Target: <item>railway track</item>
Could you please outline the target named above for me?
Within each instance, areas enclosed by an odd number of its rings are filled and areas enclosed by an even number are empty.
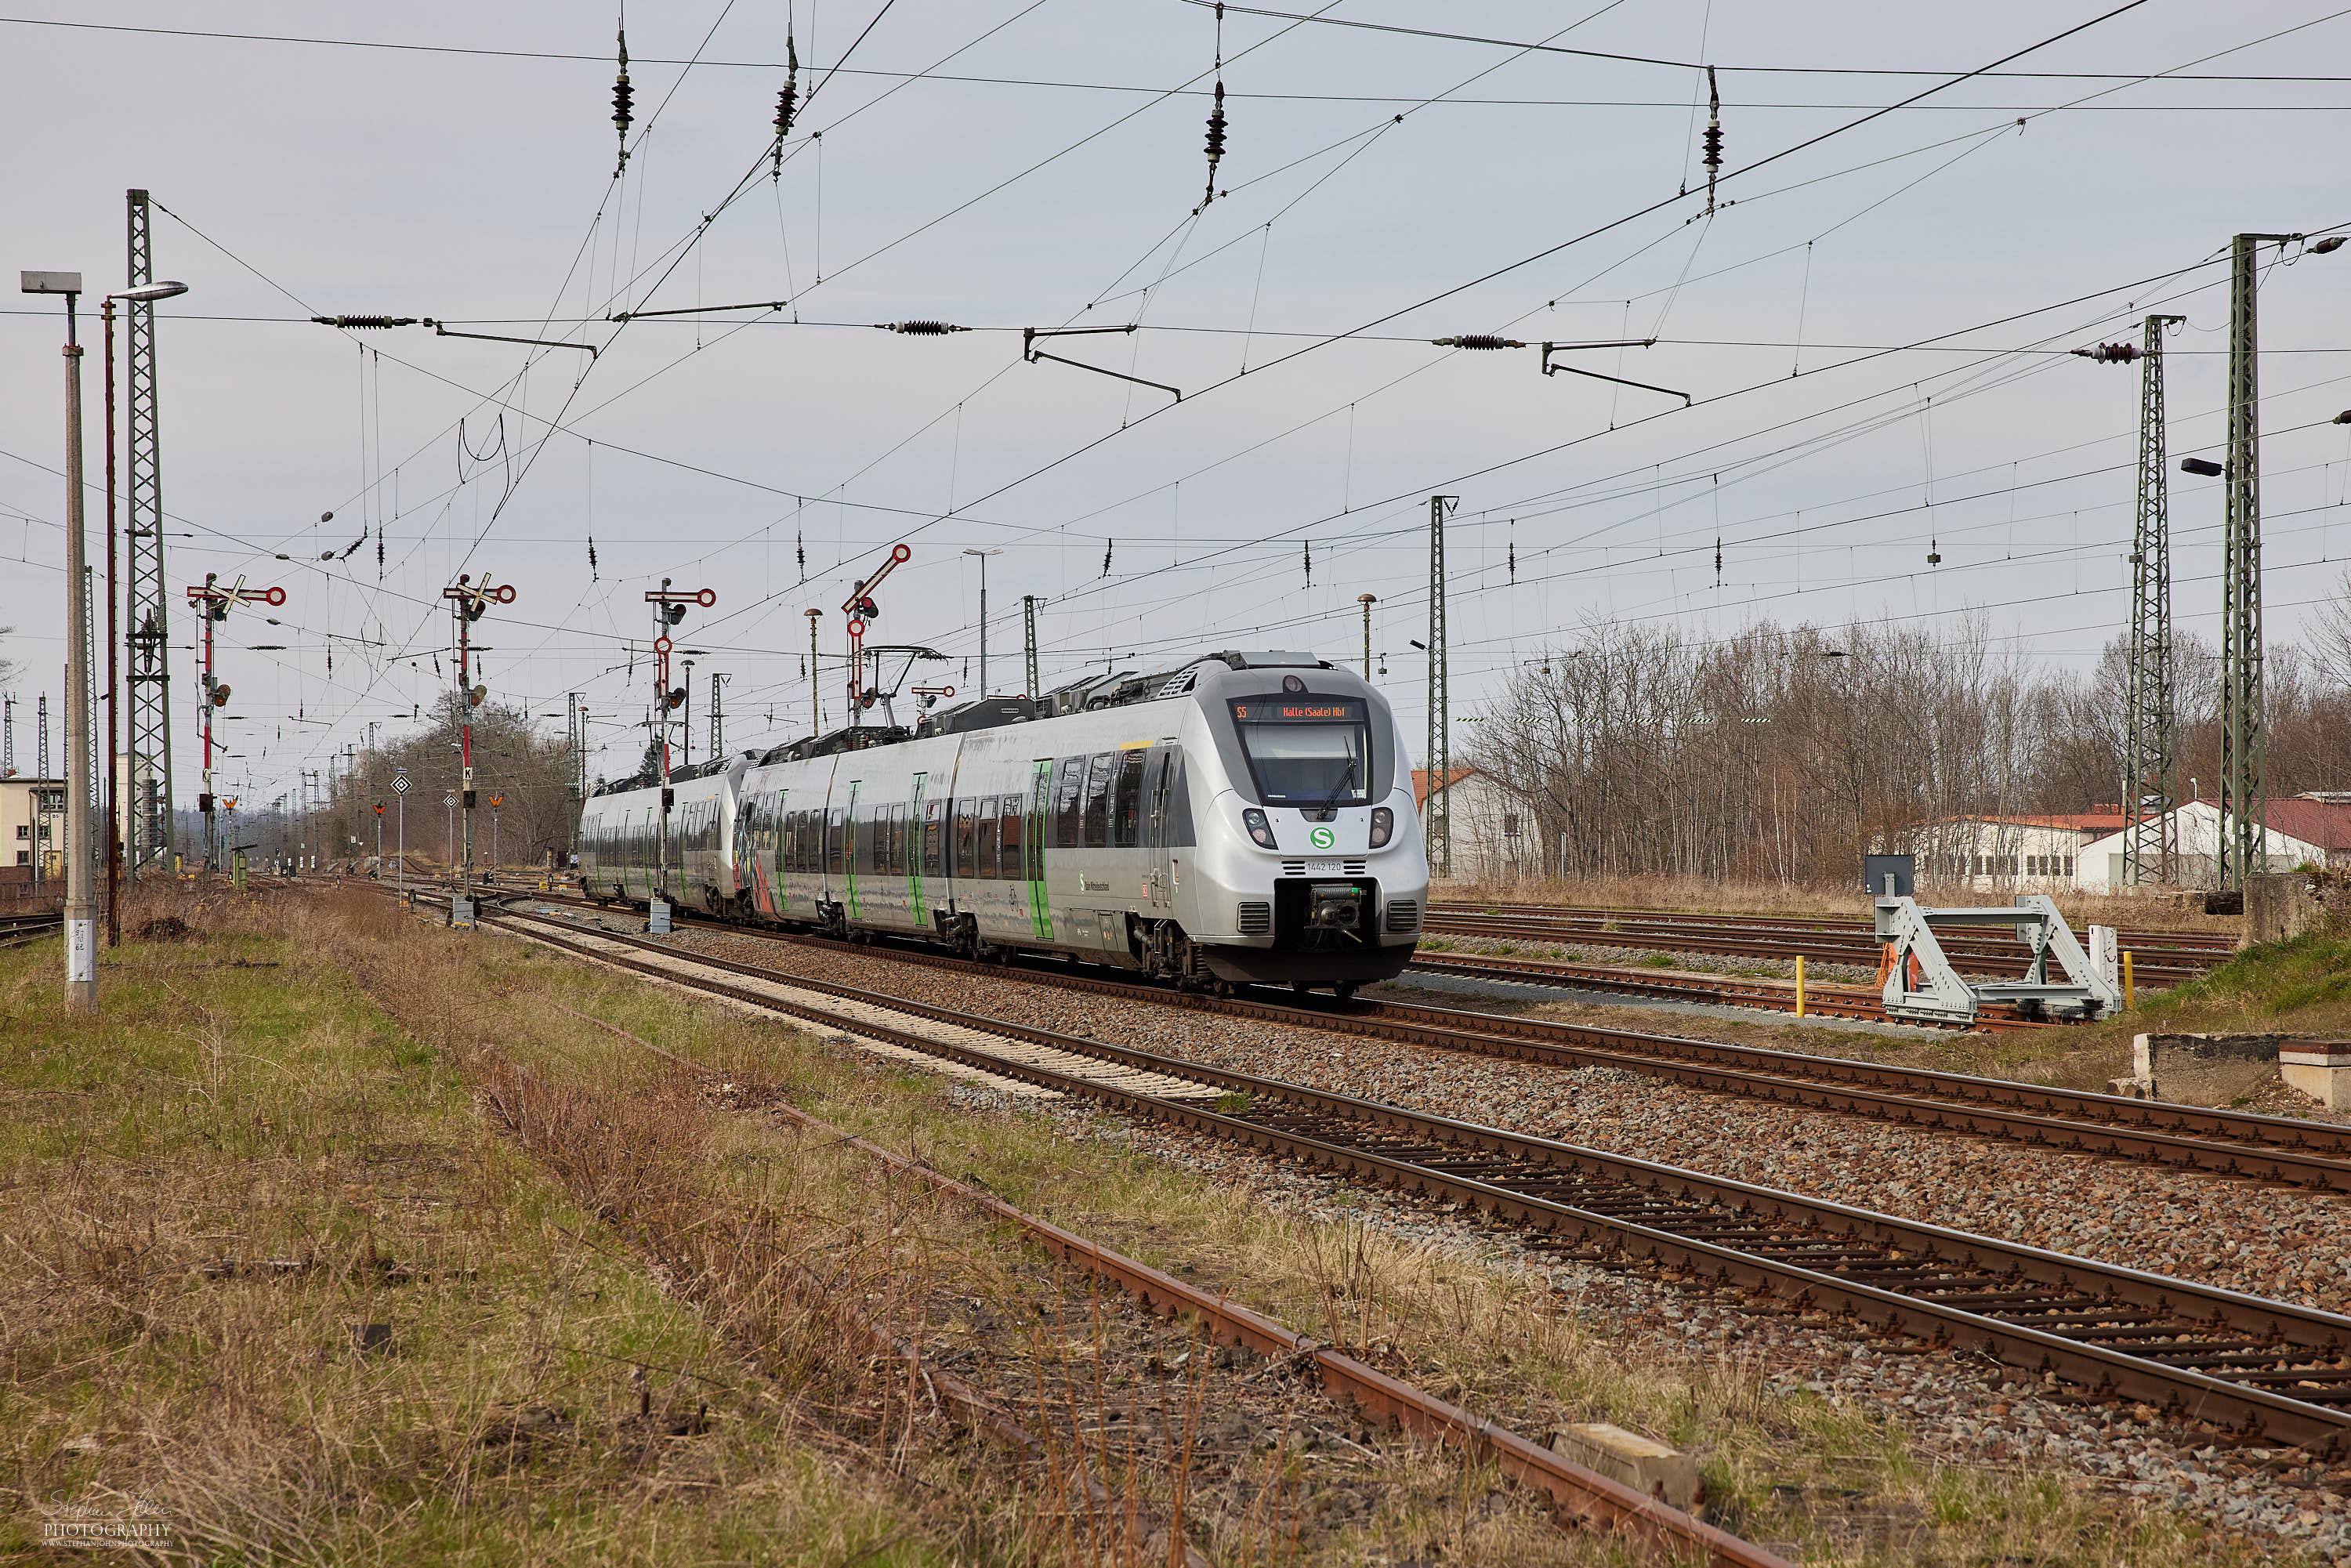
[[[1707,1563],[1727,1568],[1792,1568],[1785,1560],[1470,1413],[1241,1305],[1222,1291],[1211,1292],[1024,1211],[1001,1198],[833,1125],[788,1103],[771,1103],[762,1108],[831,1145],[847,1147],[883,1165],[902,1178],[921,1183],[1014,1227],[1053,1255],[1165,1314],[1191,1316],[1204,1326],[1213,1343],[1238,1344],[1268,1359],[1310,1363],[1326,1392],[1351,1403],[1364,1413],[1468,1452],[1548,1497],[1580,1520],[1629,1531],[1671,1548],[1698,1548]],[[961,1405],[977,1427],[1003,1419],[996,1405],[943,1368],[921,1360],[918,1351],[861,1320],[859,1327],[871,1350],[893,1354]],[[601,1020],[590,1020],[706,1082],[713,1076],[703,1066]],[[1014,1427],[1010,1446],[1033,1453],[1040,1445]]]
[[[1539,957],[1423,951],[1415,953],[1408,967],[1425,973],[1449,973],[1472,978],[1503,980],[1612,994],[1656,998],[1792,1013],[1798,1009],[1793,982],[1693,971],[1649,970]],[[1880,992],[1868,988],[1813,981],[1804,988],[1805,1014],[1928,1029],[1957,1028],[1895,1018],[1886,1010]],[[2016,1031],[2066,1027],[2053,1021],[2023,1018],[2003,1004],[1986,1004],[1972,1027],[1986,1031]]]
[[[1598,1261],[1658,1264],[1684,1281],[1791,1300],[2063,1381],[2090,1396],[2134,1399],[2186,1419],[2333,1457],[2351,1452],[2351,1318],[1536,1137],[749,965],[615,933],[581,934],[548,916],[497,911],[488,922],[594,960],[1078,1097],[1485,1215],[1545,1251]],[[1138,1073],[1199,1085],[1200,1092],[1148,1092],[1116,1081]],[[914,1028],[880,1021],[884,1013],[914,1021]]]
[[[1006,977],[1148,1004],[1566,1068],[1611,1067],[1729,1095],[1925,1128],[2329,1191],[2351,1191],[2351,1126],[2045,1087],[2009,1081],[1628,1030],[1394,1001],[1279,1003],[1245,996],[1219,998],[1047,965],[998,966],[893,945],[857,944],[700,920],[694,923],[716,932],[968,974]],[[531,900],[596,910],[591,901],[533,893]]]
[[[22,946],[39,940],[60,930],[62,926],[62,913],[39,913],[0,915],[0,948]]]
[[[1468,936],[1491,940],[1626,947],[1783,959],[1798,957],[1871,967],[1878,963],[1879,948],[1868,921],[1856,918],[1701,914],[1536,905],[1487,905],[1432,900],[1425,915],[1425,930],[1431,935]],[[2136,979],[2153,988],[2197,978],[2225,962],[2234,950],[2234,938],[2224,934],[2129,931],[2121,934],[2121,946],[2133,952]],[[1945,950],[1963,971],[2011,979],[2022,977],[2029,959],[2017,944],[1953,933],[1940,938]]]

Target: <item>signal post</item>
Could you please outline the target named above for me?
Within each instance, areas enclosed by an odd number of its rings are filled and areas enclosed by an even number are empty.
[[[475,769],[471,754],[471,711],[487,698],[486,686],[473,684],[470,670],[470,625],[486,612],[489,603],[511,604],[517,596],[513,584],[493,586],[486,572],[476,584],[468,574],[462,574],[455,585],[444,589],[442,597],[451,601],[455,625],[456,675],[462,706],[461,789],[465,818],[462,851],[459,860],[459,887],[453,903],[452,924],[472,925],[472,851],[471,815],[475,804]]]
[[[214,674],[214,628],[234,604],[261,602],[282,608],[287,597],[283,587],[247,590],[241,576],[233,586],[224,589],[217,584],[217,573],[208,573],[203,585],[186,588],[188,601],[196,608],[204,633],[201,711],[203,733],[203,777],[198,806],[204,819],[204,847],[201,863],[205,874],[212,871],[215,856],[214,802],[213,772],[214,716],[230,699],[230,687],[216,681]]]
[[[674,647],[667,631],[682,622],[690,604],[708,609],[716,603],[716,590],[672,591],[672,580],[664,578],[660,589],[644,592],[645,601],[653,606],[657,635],[652,646],[655,656],[655,699],[653,720],[659,741],[660,810],[658,815],[655,883],[648,900],[649,929],[657,936],[669,931],[669,905],[667,893],[667,821],[674,805],[669,746],[670,715],[683,706],[686,696],[685,688],[671,685],[670,658]]]
[[[880,584],[898,567],[911,558],[911,548],[903,542],[894,546],[885,562],[870,577],[860,583],[840,607],[845,619],[848,653],[848,692],[852,727],[861,727],[862,712],[874,699],[865,685],[862,643],[866,623],[879,615],[879,606],[872,596]],[[813,640],[815,620],[811,619],[811,634]]]

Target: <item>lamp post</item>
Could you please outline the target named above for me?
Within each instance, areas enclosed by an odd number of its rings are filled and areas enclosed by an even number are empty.
[[[66,383],[67,560],[66,580],[68,650],[66,705],[67,796],[65,938],[66,956],[66,1006],[70,1012],[96,1014],[95,942],[89,791],[90,787],[89,625],[84,592],[85,565],[80,361],[84,350],[76,340],[76,303],[83,285],[79,272],[26,271],[20,276],[23,292],[66,296]]]
[[[1000,549],[967,549],[961,553],[978,558],[980,577],[979,596],[979,671],[978,695],[983,699],[989,695],[987,674],[987,602],[986,568],[987,557],[1003,553]]]
[[[1371,619],[1372,606],[1377,601],[1375,596],[1368,593],[1359,594],[1358,601],[1363,607],[1363,647],[1364,678],[1368,683],[1372,676]]]
[[[117,484],[114,350],[115,302],[150,303],[188,292],[188,285],[175,281],[160,281],[105,296],[101,303],[104,344],[105,499],[108,603],[106,633],[107,778],[107,941],[110,947],[119,946],[120,939],[120,895],[124,866],[124,842],[120,819],[126,792],[120,774],[117,609]],[[137,791],[139,770],[134,758],[128,789]]]

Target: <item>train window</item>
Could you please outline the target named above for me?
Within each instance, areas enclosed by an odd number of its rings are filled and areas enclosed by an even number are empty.
[[[1080,820],[1082,793],[1083,758],[1062,758],[1059,763],[1052,804],[1054,821],[1053,841],[1056,848],[1075,848],[1081,845]]]
[[[1008,795],[1000,799],[1000,841],[999,877],[1008,880],[1021,880],[1023,876],[1023,802],[1020,797]]]
[[[1264,806],[1297,805],[1321,809],[1364,803],[1368,798],[1368,728],[1364,702],[1352,698],[1284,700],[1250,698],[1231,700],[1230,711]]]
[[[924,812],[922,856],[923,874],[931,878],[942,875],[942,821],[945,801],[934,799],[924,802]]]
[[[829,875],[839,876],[842,872],[842,841],[845,814],[842,809],[835,808],[828,811],[825,824],[824,869]]]
[[[955,842],[953,874],[960,879],[976,875],[976,839],[972,800],[968,796],[956,799],[952,806]]]
[[[998,817],[998,800],[996,796],[981,798],[977,807],[977,863],[976,874],[982,879],[994,880],[998,874],[1000,828]]]
[[[1083,810],[1082,843],[1087,848],[1106,847],[1109,842],[1109,805],[1113,776],[1118,758],[1116,753],[1100,753],[1092,758],[1087,773]]]
[[[914,836],[909,827],[910,807],[904,802],[892,807],[893,823],[893,839],[891,865],[892,874],[908,874],[912,870],[910,849]]]
[[[1119,756],[1112,803],[1113,841],[1118,847],[1134,848],[1140,841],[1139,829],[1142,805],[1144,766],[1149,754],[1144,748],[1123,750]]]

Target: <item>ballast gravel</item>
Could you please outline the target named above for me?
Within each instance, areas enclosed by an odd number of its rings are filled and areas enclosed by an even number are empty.
[[[709,931],[680,935],[678,946],[904,998],[1653,1160],[2332,1311],[2351,1310],[2351,1200],[1707,1093],[1628,1071],[1520,1063],[1148,1004],[1003,977]],[[1112,1135],[1301,1214],[1364,1222],[1499,1267],[1536,1270],[1588,1312],[1685,1353],[1763,1352],[1780,1380],[1899,1419],[1930,1454],[1975,1464],[2033,1460],[2074,1470],[2149,1504],[2187,1509],[2256,1541],[2287,1540],[2340,1568],[2351,1568],[2351,1468],[2310,1468],[2289,1451],[2224,1446],[2209,1434],[2168,1425],[2150,1407],[2084,1406],[2015,1382],[2010,1369],[1855,1341],[1850,1324],[1811,1327],[1625,1272],[1531,1253],[1499,1232],[1439,1215],[1421,1201],[1341,1185],[1265,1156],[1165,1127],[1119,1123],[1089,1107],[1051,1110],[1081,1135]],[[957,1091],[985,1103],[991,1091]]]
[[[727,957],[1213,1065],[1543,1136],[2331,1311],[2351,1312],[2351,1198],[2043,1149],[1707,1092],[1626,1070],[1523,1063],[1132,1001],[1037,984],[747,937],[697,933],[684,940]]]

